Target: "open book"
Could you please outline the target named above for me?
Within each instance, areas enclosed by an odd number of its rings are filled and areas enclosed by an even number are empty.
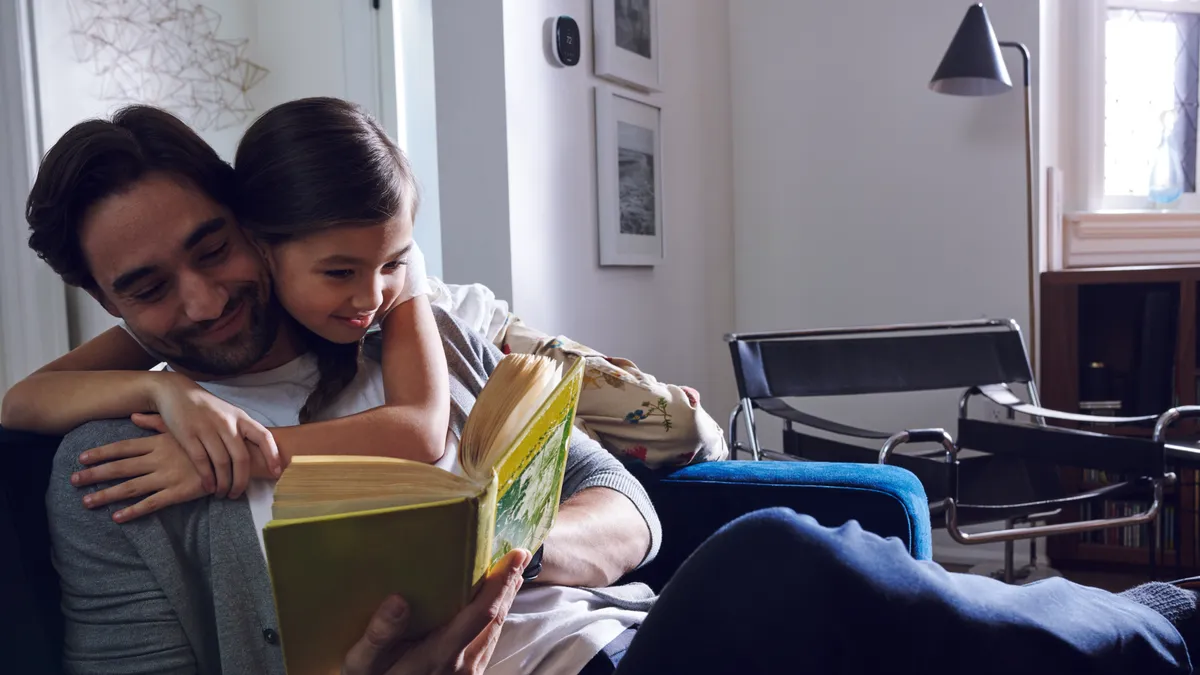
[[[338,672],[346,652],[362,635],[368,621],[388,593],[401,593],[410,606],[409,636],[416,638],[449,621],[471,598],[491,564],[513,548],[538,550],[556,518],[571,429],[583,374],[582,358],[566,373],[550,358],[511,354],[501,360],[484,387],[464,427],[459,444],[460,476],[428,464],[388,458],[349,456],[296,456],[276,484],[272,517],[263,532],[287,672],[291,675]]]

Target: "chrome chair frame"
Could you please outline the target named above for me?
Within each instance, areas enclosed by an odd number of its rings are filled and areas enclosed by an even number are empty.
[[[947,531],[956,542],[966,545],[1001,542],[1005,544],[1004,580],[1011,583],[1016,577],[1013,562],[1015,541],[1029,539],[1031,564],[1036,565],[1036,537],[1073,534],[1108,528],[1154,523],[1157,531],[1164,487],[1175,480],[1174,474],[1166,472],[1150,479],[1153,498],[1147,511],[1130,516],[1038,525],[1061,513],[1061,506],[1071,502],[1102,497],[1104,490],[1045,501],[1005,505],[1009,508],[1046,509],[1039,512],[1004,518],[1005,528],[998,530],[970,533],[963,529],[958,498],[959,444],[944,429],[912,429],[889,435],[846,426],[790,409],[805,422],[816,421],[815,427],[835,431],[847,430],[860,438],[884,438],[878,456],[879,463],[888,463],[897,447],[911,443],[933,443],[941,446],[950,476],[949,495],[941,501]],[[1034,425],[1047,426],[1047,419],[1094,424],[1156,423],[1151,441],[1164,445],[1167,428],[1176,420],[1187,417],[1200,417],[1200,406],[1171,409],[1159,416],[1101,418],[1045,409],[1041,405],[1027,350],[1022,350],[1029,381],[1024,382],[1030,402],[1026,403],[1005,384],[971,386],[959,398],[959,418],[966,420],[971,399],[979,395],[1004,408],[1010,422],[1019,413],[1028,416]],[[738,333],[726,334],[725,339],[732,346],[737,342],[799,339],[971,329],[1003,329],[1014,332],[1023,346],[1024,342],[1019,325],[1012,319],[983,319],[969,321],[890,325],[869,327]],[[754,399],[746,394],[738,371],[740,399],[730,415],[728,441],[735,458],[738,450],[748,450],[754,460],[783,459],[798,461],[795,457],[763,449],[758,439]],[[744,420],[748,433],[748,446],[738,441],[738,419]],[[1157,552],[1151,547],[1150,555],[1152,570]],[[1018,522],[1030,522],[1029,527],[1015,528]],[[792,430],[792,419],[785,418],[788,431]],[[739,367],[738,356],[734,353],[735,369]]]

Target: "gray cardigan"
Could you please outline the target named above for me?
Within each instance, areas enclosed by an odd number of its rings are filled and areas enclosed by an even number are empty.
[[[269,580],[246,500],[203,499],[179,505],[124,525],[114,524],[110,515],[124,504],[93,510],[82,508],[82,491],[69,485],[69,476],[81,467],[76,458],[86,449],[149,434],[126,421],[91,422],[68,434],[57,453],[47,495],[54,563],[61,578],[65,630],[64,659],[67,672],[95,674],[169,673],[284,674]],[[440,310],[435,310],[451,374],[452,426],[459,430],[500,354],[493,346]],[[589,487],[604,486],[628,496],[642,514],[651,531],[652,548],[646,562],[656,553],[662,536],[659,521],[643,488],[599,445],[577,432],[572,437],[563,490],[563,499]],[[634,585],[598,591],[608,602],[632,608],[648,609],[654,597],[645,586]]]

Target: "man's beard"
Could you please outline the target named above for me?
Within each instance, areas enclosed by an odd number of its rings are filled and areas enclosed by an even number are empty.
[[[215,319],[195,324],[187,328],[172,331],[161,338],[144,336],[131,328],[142,345],[151,355],[172,365],[199,374],[221,377],[238,375],[249,369],[264,357],[274,344],[280,325],[280,312],[272,296],[259,297],[260,284],[248,282],[234,288],[221,315]],[[196,338],[202,335],[213,325],[239,310],[244,303],[246,307],[248,324],[245,330],[221,343],[213,345],[197,345]]]

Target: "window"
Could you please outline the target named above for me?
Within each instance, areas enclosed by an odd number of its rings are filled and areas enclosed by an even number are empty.
[[[1044,162],[1055,167],[1047,179],[1046,264],[1050,269],[1140,265],[1200,264],[1200,193],[1197,189],[1200,97],[1200,0],[1062,0],[1042,5],[1045,35],[1057,36],[1041,43],[1047,86],[1041,93]]]
[[[1103,67],[1098,72],[1103,90],[1103,152],[1101,209],[1170,209],[1200,212],[1200,196],[1196,191],[1197,153],[1197,103],[1200,86],[1200,3],[1195,0],[1109,0],[1103,26]]]

